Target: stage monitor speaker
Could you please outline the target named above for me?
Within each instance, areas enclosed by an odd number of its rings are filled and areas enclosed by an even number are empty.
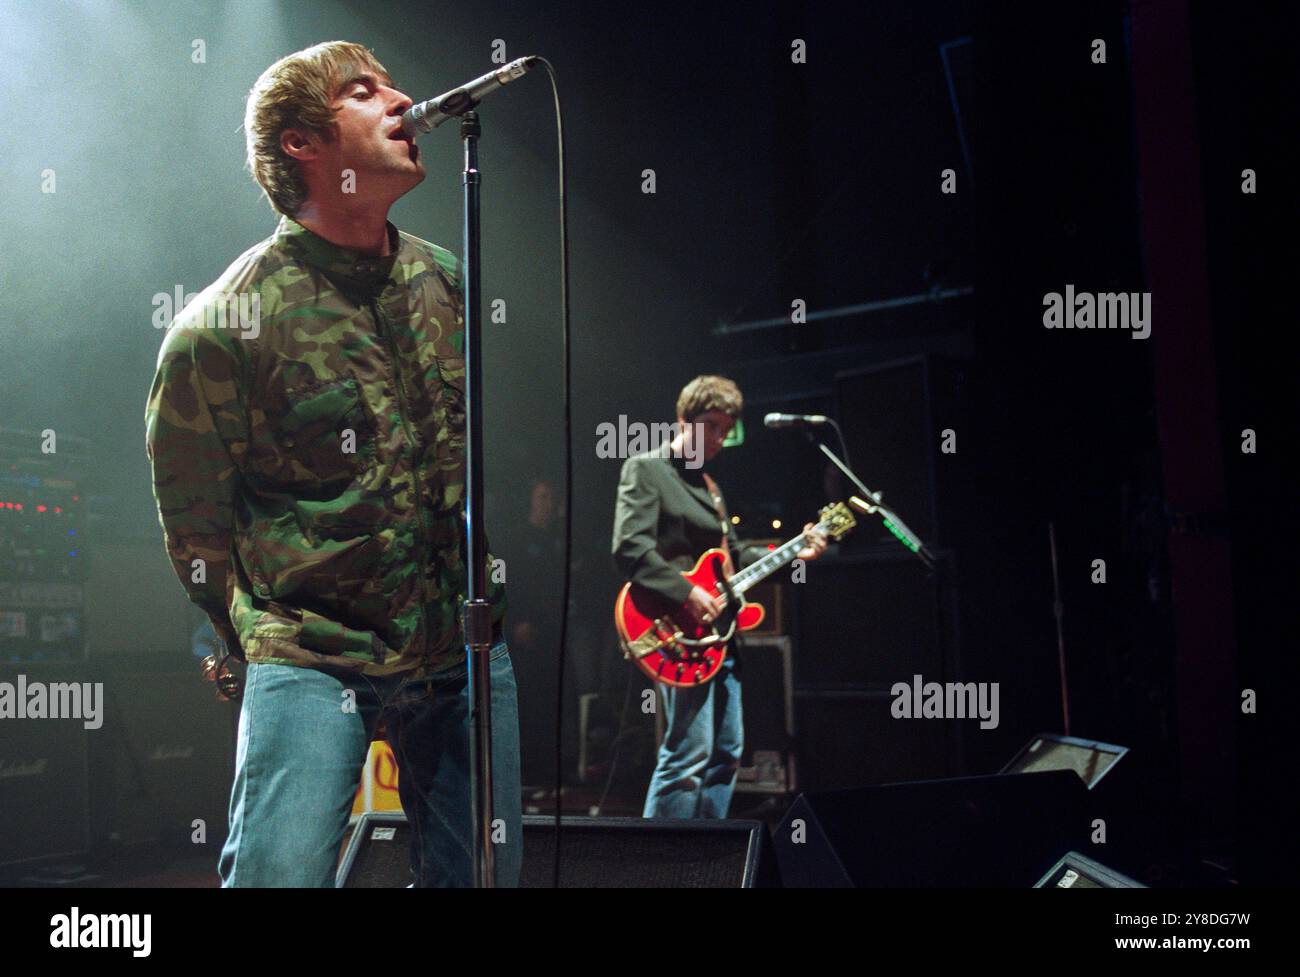
[[[1072,850],[1064,856],[1035,884],[1034,888],[1147,888],[1144,884],[1098,863]]]
[[[1031,773],[1052,770],[1072,771],[1088,790],[1087,809],[1096,829],[1104,832],[1090,840],[1105,840],[1107,861],[1134,875],[1148,879],[1160,878],[1161,862],[1167,862],[1179,845],[1179,826],[1167,803],[1169,785],[1160,783],[1152,770],[1144,769],[1142,756],[1128,757],[1129,747],[1050,733],[1035,734],[1002,769],[1003,774]]]
[[[751,888],[778,884],[765,825],[755,821],[677,821],[630,818],[571,817],[563,820],[561,882],[563,888]],[[404,813],[372,813],[361,816],[339,870],[338,885],[342,888],[399,888],[410,884],[409,857],[410,830]],[[522,888],[551,888],[555,825],[549,816],[525,815],[523,827],[524,856],[520,882]]]
[[[1028,888],[1043,875],[1061,851],[1083,848],[1087,838],[1086,788],[1071,771],[1052,771],[1032,774],[983,776],[885,785],[799,796],[773,836],[783,884],[787,887],[999,887]]]
[[[745,820],[688,820],[570,817],[562,821],[561,885],[566,888],[751,888],[773,886],[777,878],[766,827],[762,822]],[[525,852],[521,888],[550,888],[554,847],[554,820],[540,815],[524,817]]]
[[[90,735],[103,732],[85,728],[86,718],[8,718],[0,720],[0,810],[4,826],[0,833],[0,866],[86,852],[89,846],[90,807],[88,757]],[[48,699],[57,694],[55,683],[82,683],[87,677],[83,664],[34,664],[0,670],[0,681],[9,686],[4,692],[11,698],[20,694],[20,685],[26,686],[24,708],[32,702],[32,691],[42,682]]]
[[[1089,790],[1093,789],[1127,752],[1128,748],[1111,744],[1048,733],[1036,734],[1002,769],[1001,773],[1023,773],[1050,770],[1072,770],[1080,777]]]

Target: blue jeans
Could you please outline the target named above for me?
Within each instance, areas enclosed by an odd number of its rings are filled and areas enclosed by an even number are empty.
[[[399,796],[411,827],[410,867],[415,887],[470,886],[473,878],[472,837],[468,772],[470,767],[468,678],[465,663],[416,681],[400,675],[373,677],[278,664],[249,664],[239,728],[229,833],[219,863],[223,887],[334,887],[340,847],[371,740],[381,717],[398,765]],[[491,650],[494,817],[504,824],[504,836],[494,848],[497,886],[512,887],[518,883],[522,860],[522,824],[516,686],[507,646],[502,642]]]
[[[643,810],[643,817],[685,819],[726,817],[743,750],[743,727],[740,680],[735,669],[735,659],[729,655],[715,678],[703,688],[677,688],[663,685],[666,727]]]

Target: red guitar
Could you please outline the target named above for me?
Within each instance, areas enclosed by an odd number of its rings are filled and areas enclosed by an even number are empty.
[[[706,626],[697,625],[683,606],[675,604],[655,592],[630,582],[621,589],[616,603],[615,621],[625,654],[651,679],[671,686],[690,687],[701,685],[714,678],[726,657],[726,645],[738,631],[751,630],[764,620],[765,612],[761,605],[744,601],[745,591],[789,564],[807,543],[802,533],[735,574],[723,549],[710,549],[700,557],[691,571],[682,573],[686,580],[714,596],[724,596],[724,606],[717,618]],[[841,537],[856,525],[856,520],[845,503],[835,503],[822,509],[817,528],[833,539]]]

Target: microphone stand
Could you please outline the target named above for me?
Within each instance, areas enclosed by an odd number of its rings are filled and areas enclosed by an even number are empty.
[[[472,109],[461,114],[461,135],[464,145],[464,290],[467,458],[466,463],[466,508],[468,579],[467,597],[462,609],[471,711],[469,724],[471,760],[469,771],[473,836],[473,879],[476,888],[494,888],[494,853],[491,841],[493,814],[493,794],[490,655],[491,643],[490,605],[487,600],[486,541],[483,518],[483,447],[482,430],[480,248],[480,177],[476,145],[482,129],[477,115]]]
[[[463,204],[466,433],[466,511],[467,594],[462,606],[470,710],[469,725],[471,762],[469,768],[473,874],[475,888],[495,887],[495,860],[491,839],[493,819],[493,792],[490,654],[492,644],[490,604],[487,599],[487,552],[484,519],[481,353],[480,228],[480,176],[477,151],[481,128],[475,108],[483,96],[525,73],[530,65],[544,59],[531,56],[509,63],[435,99],[412,106],[402,117],[402,128],[414,139],[418,131],[428,132],[453,116],[461,118],[460,133],[464,145]]]
[[[935,556],[919,538],[911,531],[900,517],[882,503],[882,495],[881,491],[871,492],[855,473],[822,442],[818,441],[810,431],[803,431],[810,442],[816,442],[819,448],[860,491],[867,501],[861,501],[859,506],[869,513],[879,513],[887,529],[907,548],[918,556],[928,569],[933,569],[935,565]]]

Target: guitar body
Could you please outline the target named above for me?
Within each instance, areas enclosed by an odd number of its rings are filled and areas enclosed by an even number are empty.
[[[728,644],[737,633],[755,628],[765,617],[763,606],[744,601],[745,590],[790,564],[807,543],[802,533],[735,573],[724,550],[712,548],[701,556],[691,571],[682,574],[685,579],[710,595],[727,597],[718,618],[706,626],[695,625],[687,609],[635,583],[624,584],[615,605],[615,621],[625,654],[652,680],[675,687],[699,687],[714,678],[725,660]],[[820,509],[820,521],[813,529],[837,540],[856,525],[855,518],[845,504],[839,501]],[[855,503],[867,512],[867,504],[855,499]]]
[[[693,687],[703,685],[715,677],[726,657],[728,641],[739,631],[752,630],[764,619],[765,611],[761,605],[745,602],[742,596],[738,607],[727,606],[715,621],[706,626],[697,626],[685,608],[638,584],[628,583],[620,590],[615,609],[615,622],[626,654],[651,680],[676,687]],[[731,577],[732,568],[724,550],[714,548],[704,552],[691,571],[683,573],[684,579],[713,595],[723,595],[722,579]]]

